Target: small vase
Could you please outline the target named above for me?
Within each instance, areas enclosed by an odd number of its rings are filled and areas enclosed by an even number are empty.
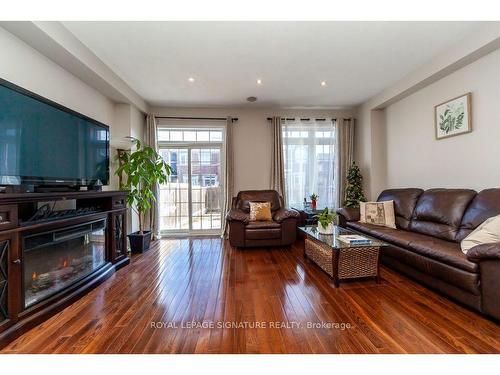
[[[316,209],[316,202],[317,201],[313,200],[311,202],[311,207],[314,212]]]
[[[325,235],[333,235],[333,223],[328,224],[326,228],[321,225],[322,224],[318,222],[317,228],[319,233]]]

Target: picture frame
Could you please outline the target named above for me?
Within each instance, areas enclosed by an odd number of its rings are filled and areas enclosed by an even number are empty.
[[[434,107],[435,139],[439,140],[447,138],[472,132],[472,115],[471,100],[472,94],[469,92],[467,93],[456,97],[439,104]]]

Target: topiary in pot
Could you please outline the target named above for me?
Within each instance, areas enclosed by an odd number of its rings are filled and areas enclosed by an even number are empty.
[[[128,178],[121,188],[128,191],[127,203],[139,215],[139,231],[128,235],[132,252],[143,252],[149,249],[149,245],[151,240],[151,230],[145,230],[145,214],[152,206],[156,199],[154,195],[154,189],[157,184],[162,184],[168,182],[168,177],[172,172],[171,166],[164,162],[161,156],[152,148],[148,146],[144,146],[139,140],[133,137],[128,137],[131,141],[133,146],[135,146],[135,151],[129,150],[119,153],[120,165],[116,171],[115,174],[120,176],[123,172]]]
[[[346,188],[345,197],[344,207],[351,207],[355,208],[359,207],[359,202],[365,202],[366,200],[362,187],[362,176],[358,166],[354,162],[349,168],[347,172],[347,184]]]

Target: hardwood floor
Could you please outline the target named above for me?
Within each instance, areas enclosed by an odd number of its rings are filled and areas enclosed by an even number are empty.
[[[7,346],[1,353],[500,353],[500,326],[383,267],[382,284],[371,281],[344,283],[337,290],[326,275],[315,266],[303,260],[301,242],[290,248],[258,249],[234,249],[218,238],[164,240],[156,242],[150,252],[132,257],[132,262],[83,298]],[[350,328],[308,327],[308,325],[332,322],[350,324]],[[214,327],[197,327],[196,323],[210,325]]]

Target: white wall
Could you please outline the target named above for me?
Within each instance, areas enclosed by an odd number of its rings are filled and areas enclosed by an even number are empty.
[[[387,107],[385,126],[378,129],[386,136],[386,188],[412,186],[425,188],[438,187],[463,187],[477,189],[500,186],[500,111],[499,107],[500,93],[500,50],[497,50],[402,100]],[[441,140],[435,140],[434,119],[434,105],[468,92],[472,92],[472,114],[473,132]]]
[[[145,114],[138,109],[134,106],[131,106],[131,111],[130,136],[140,139],[144,139],[146,118]]]
[[[228,116],[237,117],[239,120],[233,124],[234,152],[234,187],[235,191],[251,189],[268,189],[270,185],[272,154],[272,133],[270,124],[267,118],[276,115],[288,117],[317,118],[332,117],[347,118],[353,116],[354,111],[348,110],[341,111],[325,110],[297,110],[250,108],[205,109],[201,108],[174,108],[158,107],[152,109],[152,113],[158,116],[227,117]]]

